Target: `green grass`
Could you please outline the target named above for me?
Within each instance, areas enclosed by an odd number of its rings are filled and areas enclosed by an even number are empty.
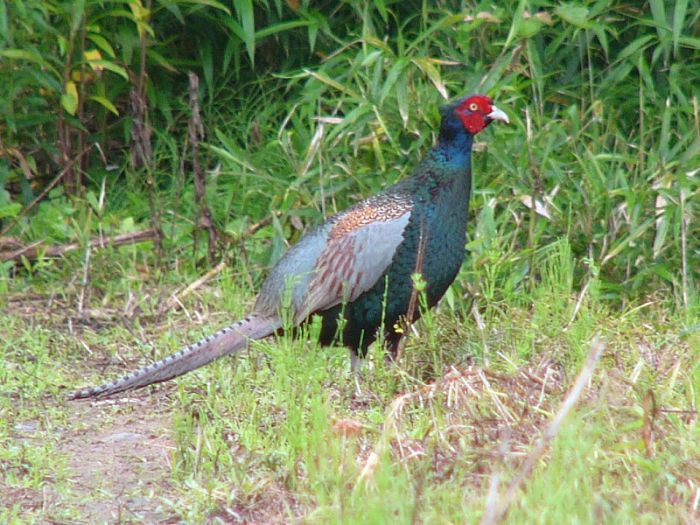
[[[599,332],[607,347],[590,387],[519,494],[507,520],[511,523],[690,522],[696,519],[700,453],[696,410],[700,388],[700,333],[697,319],[675,314],[659,299],[614,310],[601,300],[594,283],[582,299],[572,288],[573,259],[566,242],[542,253],[542,280],[493,303],[484,298],[475,303],[483,329],[458,301],[453,309],[446,302],[418,325],[398,366],[385,364],[380,347],[374,346],[361,378],[364,394],[357,399],[345,349],[321,349],[313,341],[281,338],[260,342],[235,359],[225,359],[169,385],[127,397],[132,401],[90,406],[60,400],[65,390],[118,374],[142,361],[163,355],[242,314],[253,292],[229,270],[184,304],[186,310],[152,318],[166,289],[128,274],[114,276],[109,301],[94,299],[93,320],[80,323],[73,306],[78,287],[61,291],[67,302],[46,306],[47,290],[35,300],[33,313],[27,295],[11,294],[3,313],[8,335],[2,342],[1,442],[3,492],[15,495],[16,502],[4,501],[3,522],[20,523],[47,520],[110,521],[110,515],[98,510],[98,502],[120,500],[128,510],[139,494],[148,494],[151,509],[192,524],[238,518],[255,522],[366,523],[435,523],[478,522],[484,511],[490,478],[497,472],[506,484],[543,430],[584,361],[589,340]],[[76,472],[76,443],[88,442],[92,433],[127,433],[155,416],[164,417],[148,431],[173,445],[159,462],[158,477],[115,493],[116,471],[102,480],[101,489],[87,492]],[[140,316],[119,317],[132,289],[139,289]],[[104,463],[116,449],[94,440],[89,447],[105,454]],[[122,263],[132,257],[123,249],[111,256]],[[643,438],[646,418],[653,423],[653,436]],[[524,371],[547,381],[547,388],[525,376]],[[467,265],[458,281],[467,280],[475,271]],[[647,392],[653,392],[656,412],[648,407]],[[449,375],[453,367],[464,372],[458,381]],[[86,466],[105,476],[104,464]],[[131,443],[137,457],[144,442]],[[138,511],[123,518],[139,520]]]

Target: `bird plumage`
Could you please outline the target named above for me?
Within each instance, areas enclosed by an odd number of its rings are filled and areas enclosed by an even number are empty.
[[[464,257],[467,219],[471,180],[470,156],[473,136],[494,120],[508,121],[505,114],[493,106],[488,96],[477,95],[461,99],[441,109],[442,121],[438,142],[417,167],[411,177],[332,217],[308,233],[284,254],[267,277],[250,316],[156,363],[149,365],[113,382],[71,393],[71,399],[105,396],[174,378],[243,348],[249,340],[267,337],[283,328],[283,318],[295,326],[304,323],[315,313],[322,317],[320,342],[325,345],[339,342],[361,357],[382,329],[390,351],[394,351],[402,335],[395,328],[400,319],[408,315],[413,291],[412,274],[420,273],[426,283],[426,293],[429,306],[436,304],[456,277]],[[413,322],[421,313],[417,308],[411,312]]]

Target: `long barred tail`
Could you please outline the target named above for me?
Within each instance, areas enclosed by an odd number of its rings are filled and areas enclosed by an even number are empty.
[[[70,400],[99,397],[103,397],[130,390],[141,388],[154,383],[166,381],[184,374],[201,367],[223,356],[232,354],[245,347],[248,339],[261,339],[274,333],[281,325],[279,318],[275,316],[265,316],[251,315],[159,361],[143,367],[110,383],[73,392],[67,397]]]

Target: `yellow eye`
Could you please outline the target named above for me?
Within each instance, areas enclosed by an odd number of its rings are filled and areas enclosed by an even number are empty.
[[[471,103],[469,106],[469,110],[473,112],[478,110],[478,105],[475,103]]]

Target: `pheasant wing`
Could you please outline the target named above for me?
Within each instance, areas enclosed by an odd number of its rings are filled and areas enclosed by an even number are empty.
[[[371,201],[351,209],[347,213],[340,216],[329,231],[326,244],[316,260],[316,265],[301,308],[297,310],[297,321],[304,319],[314,312],[326,310],[343,302],[352,302],[375,285],[390,265],[399,245],[403,241],[405,229],[410,219],[410,207],[407,202],[398,202],[393,199],[378,203]]]

